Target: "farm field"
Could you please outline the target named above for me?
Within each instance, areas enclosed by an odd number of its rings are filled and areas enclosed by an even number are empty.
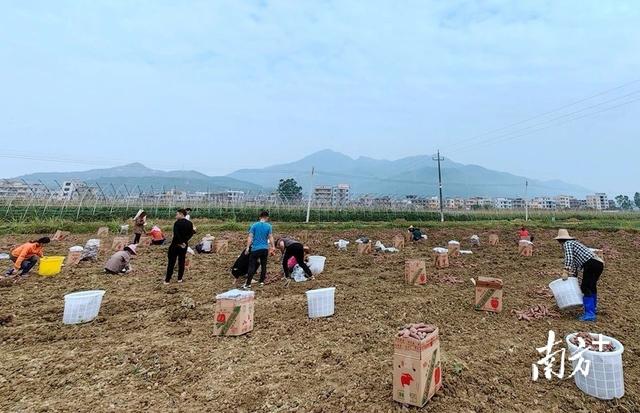
[[[589,325],[575,321],[575,312],[544,320],[520,321],[512,311],[541,303],[555,308],[553,298],[537,298],[532,292],[554,280],[562,269],[562,251],[551,228],[534,230],[536,248],[531,259],[518,256],[514,229],[500,231],[501,244],[489,247],[487,226],[428,230],[429,241],[408,246],[399,253],[357,255],[353,243],[347,252],[338,252],[332,243],[341,237],[353,241],[361,234],[388,244],[399,230],[381,229],[308,231],[312,254],[328,256],[325,271],[314,281],[285,286],[281,281],[256,289],[255,329],[245,336],[220,338],[212,335],[215,295],[231,288],[229,268],[244,245],[244,232],[232,231],[212,233],[231,242],[228,254],[195,256],[183,284],[162,285],[166,262],[166,247],[141,247],[132,274],[110,277],[101,272],[108,253],[102,252],[98,262],[65,268],[56,278],[33,275],[20,284],[0,284],[0,317],[14,315],[13,321],[0,327],[0,343],[3,353],[0,364],[0,411],[14,412],[89,411],[333,412],[402,412],[402,406],[392,401],[392,361],[394,336],[399,326],[412,322],[432,323],[440,328],[444,388],[423,408],[409,411],[442,412],[640,412],[640,340],[637,273],[640,266],[640,235],[634,232],[572,230],[572,234],[589,246],[605,250],[606,269],[599,284],[599,322]],[[531,382],[531,365],[541,358],[534,348],[546,345],[548,330],[554,330],[559,340],[571,332],[588,330],[612,336],[624,343],[625,397],[607,403],[582,394],[571,379]],[[88,289],[106,289],[99,317],[91,323],[77,326],[62,325],[63,294]],[[474,288],[469,278],[490,275],[504,279],[504,312],[496,314],[473,311]],[[315,320],[307,319],[306,289],[336,286],[336,312],[333,317]],[[467,238],[477,232],[482,246],[473,248],[475,254],[452,258],[449,269],[435,270],[430,249],[453,239],[461,240],[463,249],[471,249]],[[411,258],[426,258],[428,281],[424,287],[404,284],[404,260]],[[46,255],[65,255],[71,245],[84,245],[89,233],[48,245]],[[0,251],[29,239],[35,235],[0,236]],[[269,274],[277,274],[280,270],[278,257],[270,259]],[[451,275],[464,281],[456,285],[444,281]],[[291,230],[291,235],[300,236],[300,230]],[[572,372],[567,360],[566,377]]]

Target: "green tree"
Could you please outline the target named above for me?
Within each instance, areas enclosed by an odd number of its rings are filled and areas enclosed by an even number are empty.
[[[619,208],[623,210],[628,210],[632,209],[632,203],[630,199],[627,195],[619,195],[615,197],[615,199],[616,203]]]
[[[279,199],[284,202],[294,202],[302,200],[302,187],[298,185],[297,181],[291,177],[286,179],[280,179],[277,191]]]
[[[640,208],[640,192],[636,192],[634,196],[634,202],[636,206],[636,207]]]

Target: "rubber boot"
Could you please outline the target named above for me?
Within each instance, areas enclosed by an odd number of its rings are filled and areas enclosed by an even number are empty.
[[[597,294],[593,294],[594,304],[594,312],[597,316],[598,312],[598,299]]]
[[[596,321],[596,317],[595,310],[596,309],[595,304],[596,300],[594,296],[584,296],[583,299],[584,310],[584,314],[579,317],[579,321],[587,322],[591,322]]]

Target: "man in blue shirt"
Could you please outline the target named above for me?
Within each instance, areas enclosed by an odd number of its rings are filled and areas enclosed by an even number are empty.
[[[260,278],[260,285],[263,286],[266,277],[267,267],[267,261],[270,249],[274,246],[274,242],[272,232],[272,225],[268,223],[269,217],[268,211],[262,211],[260,214],[260,219],[250,227],[245,253],[250,255],[247,280],[243,288],[250,290],[252,279],[256,272],[258,263],[259,263],[261,271]]]

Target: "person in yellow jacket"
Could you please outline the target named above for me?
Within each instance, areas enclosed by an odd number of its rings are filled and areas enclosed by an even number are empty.
[[[11,276],[18,272],[14,275],[26,275],[38,262],[39,258],[43,257],[44,245],[50,243],[50,237],[43,237],[36,240],[28,242],[16,247],[10,251],[10,258],[14,265],[14,266],[8,269],[6,273],[7,276]]]

